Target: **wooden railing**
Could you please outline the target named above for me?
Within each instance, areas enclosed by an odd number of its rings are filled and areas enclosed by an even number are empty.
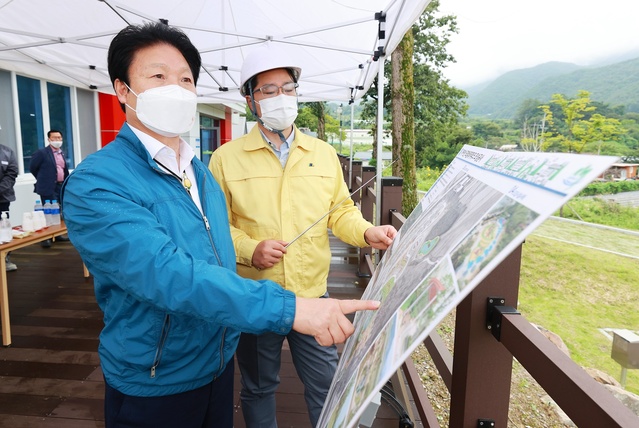
[[[513,357],[517,359],[578,427],[639,427],[639,418],[543,335],[516,310],[518,299],[521,253],[520,245],[459,304],[456,310],[454,352],[453,356],[435,331],[423,342],[451,396],[449,422],[450,428],[473,427],[507,427]],[[367,219],[374,221],[375,205],[379,202],[381,206],[380,224],[393,224],[398,230],[405,221],[401,213],[401,177],[384,177],[381,192],[376,193],[374,180],[352,196]],[[424,427],[440,427],[436,414],[423,388],[419,374],[409,357],[398,376],[406,379],[414,405]],[[361,161],[352,161],[353,169],[349,175],[350,158],[340,156],[345,179],[350,189],[356,189],[375,175],[375,168],[362,166]],[[370,275],[374,268],[371,248],[360,250],[360,275]],[[411,408],[411,397],[403,396],[404,408]]]

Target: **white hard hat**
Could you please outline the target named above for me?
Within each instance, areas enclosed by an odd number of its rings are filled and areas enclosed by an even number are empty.
[[[240,94],[247,95],[245,89],[245,84],[253,77],[263,72],[274,69],[283,68],[291,70],[293,73],[295,81],[298,81],[301,74],[301,68],[295,65],[291,65],[293,61],[290,54],[286,53],[282,48],[277,46],[270,42],[266,42],[253,50],[248,54],[242,66],[240,78]]]

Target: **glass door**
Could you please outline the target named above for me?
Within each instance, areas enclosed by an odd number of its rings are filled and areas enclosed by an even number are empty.
[[[201,148],[200,158],[204,164],[208,166],[212,152],[220,146],[220,120],[208,116],[200,115],[200,150]]]

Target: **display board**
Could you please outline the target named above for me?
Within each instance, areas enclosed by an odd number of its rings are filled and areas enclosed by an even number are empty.
[[[501,152],[465,145],[457,156],[410,215],[378,265],[362,298],[382,301],[378,311],[357,312],[354,320],[355,332],[345,345],[318,427],[351,427],[356,425],[366,406],[414,350],[451,311],[542,222],[593,180],[602,175],[617,158],[613,157],[555,153]]]

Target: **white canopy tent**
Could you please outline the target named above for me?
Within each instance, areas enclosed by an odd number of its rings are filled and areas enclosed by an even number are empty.
[[[240,71],[244,58],[256,45],[270,41],[288,49],[302,70],[298,93],[300,102],[321,101],[351,102],[362,97],[370,87],[376,75],[382,76],[384,59],[389,56],[431,0],[114,0],[0,0],[0,69],[12,71],[25,76],[105,93],[113,93],[107,70],[107,51],[112,37],[127,25],[153,21],[162,21],[184,30],[201,54],[203,63],[197,87],[200,103],[234,104],[243,100],[239,93]],[[381,167],[384,162],[378,162],[377,189],[381,184]],[[381,153],[381,122],[378,128],[378,153]],[[378,98],[383,99],[383,85],[379,86]],[[382,121],[382,106],[378,107],[378,121]]]
[[[269,41],[283,45],[296,59],[303,70],[299,89],[300,101],[347,101],[360,98],[370,86],[382,62],[376,59],[390,54],[410,27],[423,11],[430,0],[315,0],[311,1],[279,0],[0,0],[0,68],[58,83],[113,93],[107,72],[106,57],[108,46],[113,36],[127,24],[163,20],[185,31],[201,53],[203,61],[198,90],[202,102],[242,101],[238,91],[240,69],[245,56],[255,45]]]

